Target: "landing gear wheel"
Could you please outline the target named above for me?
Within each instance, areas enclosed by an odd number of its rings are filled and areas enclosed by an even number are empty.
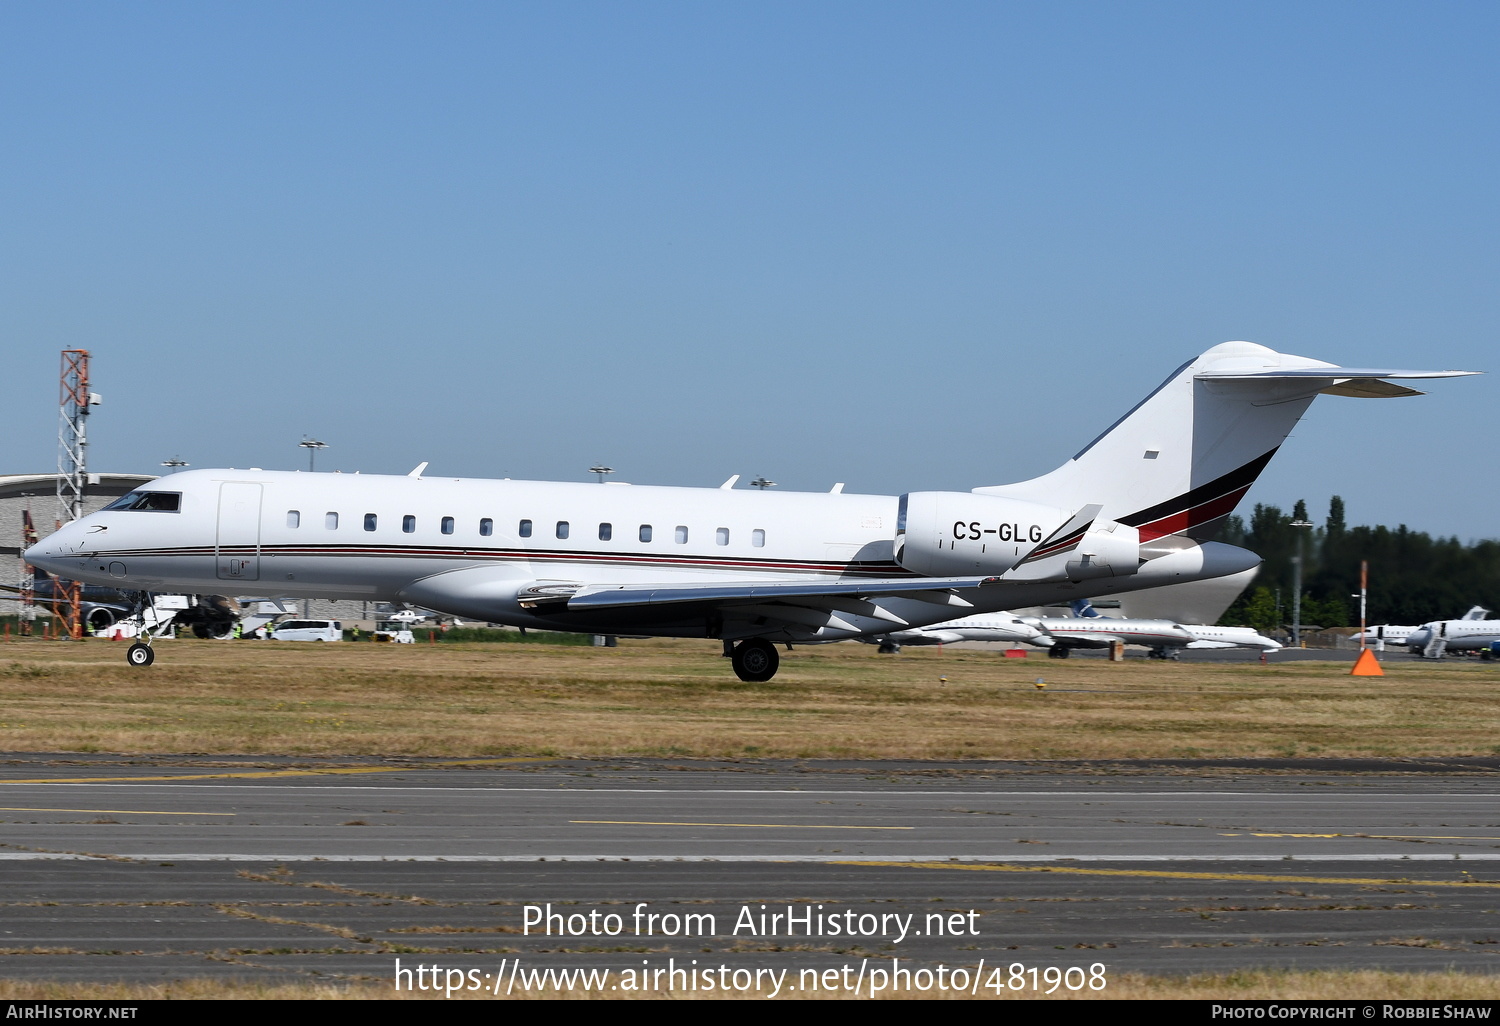
[[[879,654],[899,654],[901,649],[899,644],[891,642],[886,642],[880,644],[877,650]]]
[[[136,643],[131,645],[127,651],[126,658],[129,665],[140,667],[151,665],[154,661],[154,650],[149,646],[142,643]]]
[[[1065,659],[1069,657],[1070,648],[1063,646],[1055,645],[1047,650],[1048,658],[1061,659]]]
[[[774,645],[763,639],[756,638],[742,642],[734,648],[731,658],[734,671],[741,680],[747,682],[762,682],[770,680],[776,673],[779,667],[779,655]]]

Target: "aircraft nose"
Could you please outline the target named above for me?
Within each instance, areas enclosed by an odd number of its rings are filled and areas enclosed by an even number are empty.
[[[62,560],[70,556],[76,556],[81,552],[80,545],[82,536],[74,524],[62,528],[25,551],[22,557],[29,564],[51,572],[57,572],[63,567]]]

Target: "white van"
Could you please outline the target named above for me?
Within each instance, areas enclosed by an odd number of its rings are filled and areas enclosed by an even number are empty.
[[[341,622],[322,620],[288,620],[274,625],[273,640],[292,641],[343,641]]]

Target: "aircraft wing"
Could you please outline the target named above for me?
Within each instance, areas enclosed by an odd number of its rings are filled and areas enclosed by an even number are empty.
[[[807,599],[822,597],[902,597],[922,599],[925,593],[933,593],[931,598],[945,605],[969,604],[949,594],[954,589],[970,589],[1001,583],[997,577],[968,577],[964,578],[915,578],[825,581],[816,583],[771,581],[739,584],[596,585],[583,587],[566,598],[569,610],[695,602],[760,602],[790,598]]]
[[[1106,647],[1117,641],[1128,641],[1120,636],[1110,633],[1081,632],[1077,633],[1069,632],[1059,632],[1054,635],[1058,640],[1072,646],[1087,647]]]

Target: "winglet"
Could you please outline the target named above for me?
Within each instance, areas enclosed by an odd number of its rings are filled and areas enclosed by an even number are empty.
[[[429,465],[429,461],[423,461],[406,476],[419,479]]]

